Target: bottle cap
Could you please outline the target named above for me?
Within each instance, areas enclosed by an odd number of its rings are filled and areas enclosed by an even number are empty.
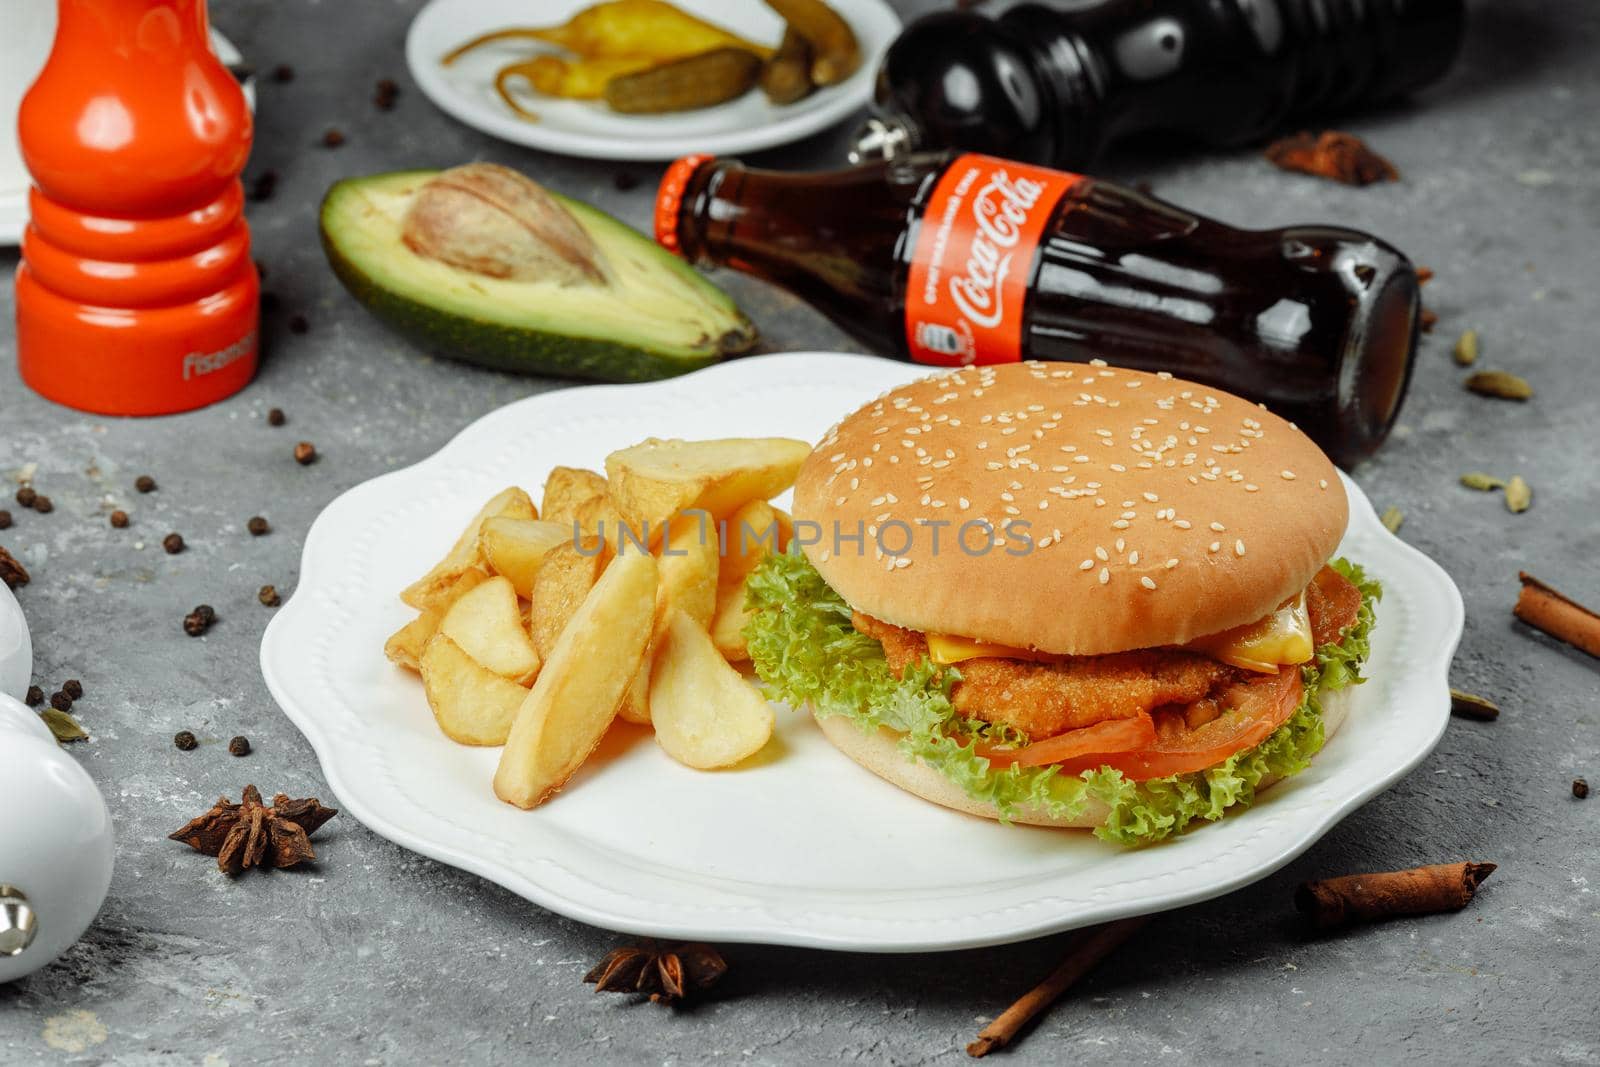
[[[667,168],[658,190],[654,216],[654,228],[656,240],[661,246],[674,253],[682,253],[678,230],[682,197],[689,182],[701,165],[713,158],[710,154],[701,153],[689,155],[678,159]]]

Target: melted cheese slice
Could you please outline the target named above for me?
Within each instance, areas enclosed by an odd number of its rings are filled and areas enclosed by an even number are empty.
[[[1242,668],[1263,673],[1276,673],[1280,665],[1305,663],[1310,660],[1315,651],[1305,597],[1302,592],[1259,621],[1196,640],[1185,647]],[[1061,658],[1053,654],[943,634],[928,633],[926,637],[931,661],[938,665],[949,665],[976,658],[1005,658],[1046,662]]]

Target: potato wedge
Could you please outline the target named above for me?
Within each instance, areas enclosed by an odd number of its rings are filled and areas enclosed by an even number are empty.
[[[420,659],[420,671],[429,704],[442,731],[453,740],[467,745],[492,746],[504,744],[529,689],[504,678],[475,661],[447,636],[437,634],[429,640]]]
[[[530,627],[535,647],[544,659],[549,659],[563,630],[598,580],[605,566],[599,539],[587,538],[577,545],[568,540],[548,553],[534,580],[531,598]]]
[[[652,642],[634,675],[630,680],[617,714],[624,721],[640,725],[649,725],[651,721],[649,706],[649,687],[654,655],[654,646]]]
[[[709,514],[692,512],[673,517],[668,525],[663,528],[666,538],[659,552],[659,585],[658,589],[656,635],[664,634],[672,608],[680,610],[703,628],[709,626],[715,610],[719,568],[719,533]]]
[[[592,497],[578,506],[575,520],[584,535],[599,537],[605,541],[608,555],[615,552],[625,543],[620,528],[623,520],[609,496]],[[629,544],[643,544],[643,537],[636,537]]]
[[[759,751],[771,737],[776,717],[765,699],[718,653],[706,631],[680,611],[673,611],[664,638],[657,648],[650,686],[650,708],[657,741],[674,760],[699,770],[733,766]]]
[[[594,749],[615,717],[630,678],[644,658],[653,624],[657,567],[654,557],[630,551],[614,558],[569,623],[517,713],[493,781],[498,798],[524,808],[534,808],[560,789]]]
[[[713,644],[721,655],[731,663],[743,662],[750,658],[747,642],[743,632],[751,617],[745,607],[747,574],[735,583],[719,585],[716,611],[709,631]]]
[[[419,661],[425,647],[437,630],[444,611],[437,609],[431,609],[423,612],[388,638],[384,646],[385,655],[391,662],[414,671],[420,671]]]
[[[606,478],[597,472],[588,469],[559,466],[552,470],[544,486],[541,514],[545,521],[560,523],[568,526],[579,517],[579,508],[593,498],[605,498],[607,494]]]
[[[672,515],[693,508],[705,509],[718,518],[726,516],[748,501],[768,499],[789,487],[812,447],[803,441],[779,438],[694,441],[649,439],[638,445],[612,453],[605,459],[611,497],[624,519],[637,526],[647,525],[653,538],[657,527]]]
[[[456,600],[439,623],[437,632],[449,638],[474,660],[500,676],[524,686],[530,685],[540,669],[541,658],[524,625],[516,590],[508,578],[495,575]]]
[[[768,552],[786,550],[792,533],[792,521],[787,514],[764,500],[752,500],[738,509],[720,524],[722,556],[719,571],[719,585],[739,584]]]
[[[480,564],[479,536],[482,524],[488,517],[497,516],[535,520],[537,514],[530,497],[521,488],[511,487],[491,498],[480,510],[443,559],[426,574],[402,591],[401,600],[421,611],[438,605],[439,593],[462,573]]]
[[[492,571],[509,579],[519,596],[530,600],[534,578],[546,554],[558,545],[571,540],[571,525],[543,520],[517,519],[499,516],[486,519],[481,528],[479,541],[484,560]]]

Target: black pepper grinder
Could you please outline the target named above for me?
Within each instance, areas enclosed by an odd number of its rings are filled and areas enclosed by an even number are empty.
[[[1290,118],[1319,116],[1402,97],[1442,77],[1458,53],[1465,23],[1464,0],[1102,0],[1068,5],[1021,4],[996,17],[962,10],[928,14],[907,27],[887,52],[879,70],[874,114],[858,134],[851,162],[893,157],[914,149],[959,148],[1069,169],[1084,168],[1109,141],[1137,133],[1169,133],[1219,146],[1247,144],[1267,137]]]

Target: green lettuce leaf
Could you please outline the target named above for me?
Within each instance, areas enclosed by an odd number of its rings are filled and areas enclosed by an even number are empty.
[[[1216,820],[1233,807],[1249,806],[1262,779],[1302,771],[1324,742],[1320,695],[1359,683],[1380,588],[1355,565],[1339,559],[1332,565],[1359,587],[1364,597],[1358,619],[1339,642],[1318,648],[1314,661],[1304,667],[1305,698],[1289,720],[1261,744],[1203,772],[1133,783],[1109,767],[1064,777],[1054,768],[992,767],[974,743],[1020,743],[1026,740],[1018,731],[965,717],[956,711],[949,692],[960,676],[957,668],[938,669],[924,660],[896,678],[885,660],[880,643],[853,628],[850,609],[802,554],[770,554],[748,580],[748,605],[753,613],[746,634],[753,663],[770,696],[798,708],[810,705],[819,716],[843,716],[867,732],[884,726],[903,735],[900,746],[905,755],[933,767],[975,799],[991,804],[1003,822],[1031,804],[1057,817],[1075,817],[1091,799],[1107,804],[1110,813],[1094,832],[1102,839],[1129,846],[1154,843],[1184,830],[1197,820]]]

